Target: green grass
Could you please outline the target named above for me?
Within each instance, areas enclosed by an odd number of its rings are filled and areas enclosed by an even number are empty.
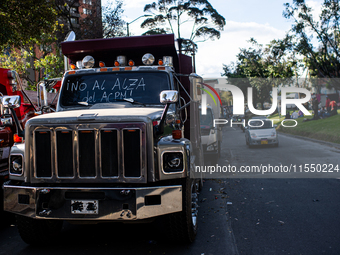
[[[273,115],[268,118],[273,119],[281,119],[273,123],[278,125],[277,130],[281,132],[296,135],[307,137],[315,139],[320,140],[331,142],[338,143],[340,144],[340,110],[338,110],[338,115],[337,115],[323,119],[308,121],[302,121],[305,119],[312,119],[313,116],[304,117],[296,119],[298,123],[296,127],[283,127],[280,122],[285,118],[283,117],[279,118],[278,114]],[[289,125],[294,122],[286,122],[285,125]]]

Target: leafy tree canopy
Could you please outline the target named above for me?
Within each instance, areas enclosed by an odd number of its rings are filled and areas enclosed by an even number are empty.
[[[339,0],[324,0],[322,7],[320,16],[318,17],[313,16],[313,10],[307,5],[305,0],[295,0],[291,3],[286,3],[285,8],[284,17],[293,21],[292,28],[290,32],[291,38],[290,36],[291,42],[294,46],[294,51],[302,56],[303,56],[303,61],[309,72],[312,77],[327,78],[340,78],[340,7]],[[332,87],[340,89],[339,84],[328,84]]]
[[[269,45],[264,46],[258,43],[255,39],[251,38],[249,42],[253,45],[246,49],[240,49],[240,52],[237,56],[237,62],[229,65],[223,65],[224,73],[223,75],[228,77],[229,82],[237,86],[246,94],[247,87],[253,87],[253,99],[255,103],[260,103],[263,109],[263,103],[269,100],[271,91],[273,86],[279,86],[284,80],[286,84],[290,82],[283,79],[294,77],[297,72],[298,63],[293,54],[289,54],[292,49],[292,45],[287,42],[287,37],[283,40],[272,40]]]
[[[155,2],[145,5],[144,12],[151,13],[153,16],[145,20],[141,25],[142,28],[149,28],[145,35],[164,33],[174,33],[179,38],[183,38],[198,42],[197,40],[205,41],[209,39],[220,39],[220,31],[222,31],[225,25],[225,18],[218,13],[207,0],[159,0],[157,3]],[[184,31],[189,31],[189,33],[185,35]]]
[[[9,45],[19,47],[33,41],[37,42],[41,41],[41,36],[44,34],[53,34],[58,24],[57,19],[57,13],[54,7],[54,1],[38,0],[0,0],[0,47],[2,48]]]
[[[103,37],[106,38],[110,38],[114,37],[125,36],[125,25],[126,23],[122,20],[121,15],[122,15],[124,11],[122,8],[123,2],[120,0],[116,0],[114,5],[111,1],[106,7],[103,7],[102,17],[103,23]]]
[[[63,58],[58,49],[59,48],[54,49],[50,46],[40,46],[39,48],[44,49],[38,57],[34,48],[26,49],[22,48],[20,49],[12,48],[5,51],[0,54],[0,67],[9,69],[14,70],[18,73],[21,78],[27,81],[30,88],[35,90],[36,81],[32,78],[32,74],[37,73],[38,75],[38,80],[41,80],[44,76],[47,78],[52,78],[61,77],[63,73]]]

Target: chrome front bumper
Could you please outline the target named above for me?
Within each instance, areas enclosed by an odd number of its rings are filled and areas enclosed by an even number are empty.
[[[8,185],[4,185],[4,210],[10,212],[33,218],[46,219],[81,220],[116,220],[120,221],[145,219],[176,212],[182,211],[182,185],[132,188],[97,188],[45,187],[18,186]],[[92,204],[88,209],[82,210],[87,204]],[[74,207],[81,205],[81,210]]]

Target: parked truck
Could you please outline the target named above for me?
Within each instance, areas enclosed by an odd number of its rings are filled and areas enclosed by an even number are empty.
[[[128,37],[67,42],[62,42],[62,52],[69,60],[71,69],[66,71],[63,77],[56,112],[32,118],[26,123],[24,135],[25,144],[16,144],[11,148],[10,161],[9,182],[4,185],[5,210],[17,214],[17,226],[22,239],[29,244],[50,241],[59,233],[63,221],[87,223],[113,221],[130,223],[162,218],[168,228],[168,232],[171,237],[181,241],[192,242],[196,236],[197,226],[198,190],[202,182],[194,176],[195,165],[203,165],[199,117],[200,94],[199,89],[203,80],[193,72],[191,57],[177,53],[174,35],[156,35],[154,36]],[[17,96],[4,97],[3,107],[9,110],[20,106]]]
[[[18,142],[22,139],[17,136],[18,131],[23,130],[25,124],[28,119],[34,116],[34,107],[25,93],[22,89],[23,89],[22,85],[17,73],[11,69],[0,68],[0,102],[4,96],[8,95],[12,96],[15,95],[19,95],[21,99],[21,104],[19,108],[15,109],[16,114],[17,118],[17,122],[13,119],[9,109],[5,109],[0,106],[0,175],[0,214],[4,213],[3,212],[3,191],[2,187],[4,182],[8,180],[9,175],[8,174],[9,158],[10,150],[14,143],[14,142]],[[5,221],[3,216],[0,222],[1,223]]]
[[[214,119],[219,119],[223,117],[221,105],[219,98],[216,98],[220,91],[216,88],[216,84],[218,84],[218,79],[205,79],[203,85],[205,88],[201,94],[205,94],[206,105],[205,114],[201,114],[200,118],[201,130],[201,137],[203,152],[206,158],[206,160],[213,164],[217,163],[220,156],[221,151],[222,137],[222,130],[221,125],[214,125]],[[200,112],[202,113],[202,108]],[[215,91],[217,94],[216,96]]]

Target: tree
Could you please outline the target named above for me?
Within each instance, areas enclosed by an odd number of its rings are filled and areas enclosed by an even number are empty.
[[[292,4],[286,3],[285,8],[284,17],[293,21],[292,28],[290,32],[295,46],[294,51],[302,56],[306,68],[308,68],[309,72],[312,77],[327,78],[340,78],[340,9],[339,0],[324,0],[322,7],[322,12],[318,18],[314,17],[311,8],[307,6],[305,0],[294,0]],[[328,85],[333,88],[340,89],[340,84],[329,79]]]
[[[298,63],[293,54],[289,54],[292,49],[292,45],[287,42],[290,41],[286,38],[282,40],[272,40],[268,45],[264,46],[258,43],[255,39],[251,38],[249,42],[253,45],[247,49],[240,49],[240,52],[237,56],[237,62],[230,65],[223,65],[224,73],[223,75],[228,77],[229,82],[239,87],[245,94],[247,87],[253,87],[253,101],[255,104],[260,103],[263,110],[263,104],[270,99],[273,86],[277,87],[282,84],[287,84],[291,82],[290,78],[295,76],[297,69],[297,65]]]
[[[0,0],[0,48],[4,48],[10,45],[10,46],[19,47],[32,41],[39,42],[43,34],[53,34],[58,26],[57,19],[57,13],[54,7],[53,1],[39,0]]]
[[[11,69],[16,71],[22,79],[26,80],[30,89],[35,89],[36,81],[31,78],[33,73],[38,75],[38,81],[44,77],[52,78],[61,77],[63,73],[63,58],[60,53],[58,48],[47,47],[38,55],[35,53],[37,52],[36,48],[25,49],[23,48],[19,49],[15,48],[8,49],[0,54],[0,67],[5,68]]]
[[[150,28],[144,35],[157,34],[164,34],[170,32],[175,34],[179,38],[183,38],[198,42],[197,39],[201,39],[201,41],[205,41],[209,39],[220,39],[220,31],[222,31],[225,25],[225,18],[218,13],[207,0],[157,0],[159,2],[145,5],[144,12],[151,13],[153,17],[146,19],[141,25],[142,28]],[[183,30],[190,31],[188,34],[183,35]],[[182,48],[186,48],[186,42],[185,41]]]
[[[102,10],[103,16],[102,15],[103,25],[103,37],[106,38],[110,38],[114,37],[125,36],[125,26],[126,22],[123,21],[121,17],[124,11],[122,8],[123,3],[121,0],[117,0],[115,2],[115,7],[111,1],[106,7],[103,7],[103,12]]]

